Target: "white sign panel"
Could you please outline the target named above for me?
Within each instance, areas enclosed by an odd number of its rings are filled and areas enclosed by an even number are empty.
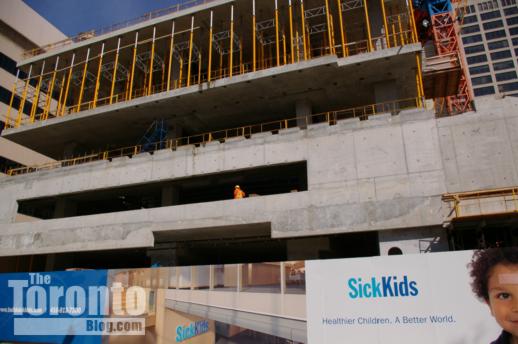
[[[473,251],[439,253],[350,259],[306,261],[308,340],[310,344],[325,343],[375,343],[466,344],[488,344],[497,338],[502,331],[490,313],[489,307],[475,297],[471,289],[468,267]]]

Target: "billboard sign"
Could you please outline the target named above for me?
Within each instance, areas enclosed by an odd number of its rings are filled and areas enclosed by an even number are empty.
[[[502,331],[491,315],[488,305],[476,298],[471,288],[471,280],[467,267],[473,255],[473,251],[454,252],[347,259],[306,261],[308,343],[342,343],[347,342],[370,343],[384,343],[457,344],[461,343],[486,344],[496,339]]]

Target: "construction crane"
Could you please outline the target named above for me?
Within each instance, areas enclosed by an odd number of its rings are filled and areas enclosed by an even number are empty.
[[[428,98],[434,98],[436,112],[440,115],[452,115],[474,110],[473,105],[473,92],[467,73],[463,47],[459,35],[459,28],[463,15],[462,10],[463,6],[458,4],[454,10],[451,0],[413,0],[414,16],[420,39],[424,46],[431,39],[435,48],[435,56],[426,56],[427,63],[424,72],[425,94]]]

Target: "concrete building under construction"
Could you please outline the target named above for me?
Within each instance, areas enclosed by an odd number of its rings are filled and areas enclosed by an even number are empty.
[[[433,1],[422,4],[403,1],[345,0],[199,0],[180,4],[104,30],[89,32],[26,52],[18,66],[20,73],[14,83],[2,137],[48,157],[51,162],[10,168],[0,178],[0,270],[5,271],[42,271],[75,267],[104,268],[239,263],[383,255],[394,252],[412,253],[517,244],[518,126],[518,102],[515,98],[473,97],[456,20],[465,6],[451,7],[450,1]],[[249,196],[235,201],[232,194],[237,183]]]

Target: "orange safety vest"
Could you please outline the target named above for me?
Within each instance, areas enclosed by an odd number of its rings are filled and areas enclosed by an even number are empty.
[[[245,197],[245,192],[240,189],[236,188],[234,191],[234,199],[241,199]]]

